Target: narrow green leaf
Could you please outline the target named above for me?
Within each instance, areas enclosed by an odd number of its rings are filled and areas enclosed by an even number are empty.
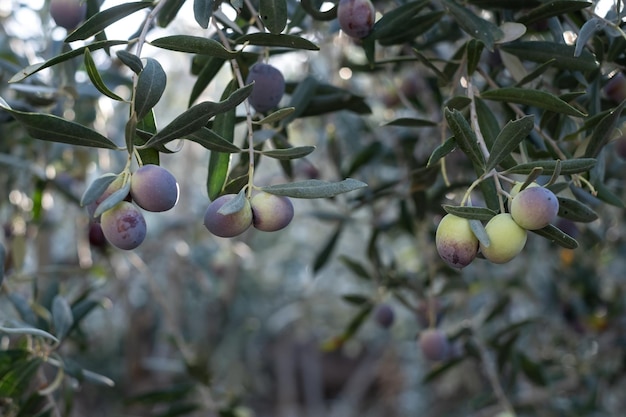
[[[86,206],[96,201],[105,191],[108,187],[119,175],[112,173],[106,173],[101,176],[95,179],[89,186],[85,191],[82,196],[80,202],[81,206]]]
[[[466,50],[467,58],[467,74],[472,75],[475,71],[479,62],[480,62],[483,50],[484,50],[484,43],[475,39],[471,39],[467,44]]]
[[[221,152],[211,152],[208,165],[207,188],[207,192],[210,200],[213,200],[221,194],[225,186],[228,176],[228,171],[230,164],[230,154]],[[234,130],[236,122],[236,117],[235,108],[217,115],[212,126],[213,130],[227,141],[232,143],[234,140]],[[236,87],[235,80],[231,80],[222,93],[222,99],[232,95]]]
[[[199,54],[202,55],[207,55],[224,59],[232,59],[238,56],[239,52],[229,51],[219,42],[209,38],[185,35],[170,35],[172,36],[161,37],[150,42],[150,45],[164,49],[182,52]]]
[[[135,110],[138,119],[143,119],[148,113],[159,101],[165,89],[167,80],[165,72],[157,60],[150,58],[146,58],[146,62],[143,69],[139,74],[134,98],[135,104]]]
[[[341,337],[342,342],[345,342],[352,338],[360,328],[369,316],[373,308],[374,307],[372,303],[364,303],[361,307],[357,314],[353,317],[346,327]]]
[[[301,0],[300,4],[304,11],[308,14],[314,19],[320,21],[329,21],[337,19],[337,6],[336,4],[330,9],[323,12],[318,9],[319,4],[313,0]]]
[[[496,139],[490,151],[490,155],[487,162],[486,171],[489,171],[497,167],[501,161],[510,156],[511,152],[519,147],[519,145],[530,133],[533,129],[534,125],[534,115],[528,115],[506,124]]]
[[[366,165],[372,161],[376,158],[381,156],[384,152],[384,148],[380,141],[375,141],[366,147],[355,154],[352,159],[348,167],[345,171],[342,171],[342,176],[348,177],[355,173],[362,167]]]
[[[4,279],[5,270],[6,254],[6,249],[4,245],[0,241],[0,286],[2,286]]]
[[[543,41],[517,41],[499,47],[504,51],[514,55],[523,60],[527,60],[540,63],[544,63],[553,60],[555,67],[573,71],[592,71],[597,69],[599,65],[594,55],[587,50],[583,50],[580,56],[575,56],[575,47],[572,45],[565,45],[560,43]]]
[[[209,56],[204,65],[200,71],[192,88],[189,99],[188,106],[191,106],[198,98],[218,73],[226,61],[224,58]]]
[[[598,216],[596,212],[588,206],[577,200],[567,198],[558,196],[559,206],[558,216],[577,222],[591,222],[597,220]]]
[[[497,89],[485,91],[480,94],[482,99],[516,103],[533,106],[543,109],[577,117],[585,117],[586,114],[573,107],[569,104],[552,94],[544,91],[512,87],[506,87]]]
[[[0,333],[3,333],[11,335],[29,335],[43,338],[48,339],[54,342],[54,343],[58,343],[60,341],[56,337],[49,333],[43,330],[37,328],[31,327],[21,327],[17,328],[0,326]]]
[[[549,225],[543,228],[531,231],[567,249],[575,249],[578,247],[578,243],[575,239],[564,232],[557,227],[553,225]]]
[[[476,136],[462,114],[457,110],[450,111],[447,107],[444,112],[447,123],[455,138],[457,145],[467,156],[472,162],[476,168],[484,172],[485,164],[484,156],[479,147]]]
[[[87,47],[84,52],[84,63],[87,73],[89,77],[96,89],[106,96],[115,100],[120,101],[124,101],[124,99],[112,92],[106,85],[102,79],[99,73],[94,61]]]
[[[467,0],[472,4],[484,9],[497,8],[505,9],[509,10],[526,9],[531,7],[535,7],[543,3],[539,0]]]
[[[140,160],[144,164],[152,164],[159,165],[160,161],[160,152],[165,150],[158,148],[143,148],[143,146],[153,135],[157,133],[157,129],[154,111],[151,110],[143,119],[138,120],[136,127],[137,130],[134,136],[134,144],[135,150],[139,155]],[[148,136],[142,137],[139,133],[139,131],[148,133]]]
[[[246,43],[252,45],[274,47],[281,47],[295,49],[318,51],[320,47],[308,40],[295,35],[277,34],[257,32],[258,33],[251,33],[240,37],[235,40],[237,44],[242,44]]]
[[[498,120],[485,101],[475,97],[474,101],[478,123],[478,124],[488,149],[492,149],[493,145],[501,130]],[[509,168],[518,164],[512,156],[507,156],[498,164],[505,168]]]
[[[315,150],[315,146],[301,146],[297,147],[292,147],[280,149],[276,149],[261,151],[264,156],[280,160],[290,160],[302,158],[310,154]]]
[[[260,0],[259,7],[259,13],[264,26],[273,34],[280,34],[286,26],[287,22],[287,4],[286,0]]]
[[[607,203],[620,208],[626,208],[626,206],[621,198],[618,196],[611,190],[601,181],[597,181],[597,182],[593,184],[597,192],[597,198]]]
[[[23,112],[7,108],[3,109],[8,112],[19,122],[23,125],[30,136],[37,139],[80,146],[92,147],[110,149],[118,149],[117,145],[97,132],[80,124],[66,120],[56,116],[46,114]]]
[[[169,124],[147,142],[144,146],[149,147],[166,143],[172,140],[178,139],[195,132],[205,126],[212,117],[218,114],[226,112],[233,109],[249,96],[252,90],[253,84],[250,84],[235,91],[227,99],[217,103],[213,102],[202,102],[190,108],[177,117]]]
[[[136,55],[124,50],[115,51],[118,58],[123,63],[129,68],[136,74],[139,74],[143,69],[143,64],[140,58]]]
[[[130,2],[117,5],[99,12],[87,19],[84,23],[66,37],[65,42],[69,43],[80,40],[84,40],[99,33],[107,27],[123,18],[132,14],[140,10],[153,5],[153,1],[141,1],[137,2]]]
[[[356,306],[360,306],[368,303],[372,304],[374,302],[368,297],[363,295],[357,294],[345,294],[341,296],[343,300],[351,304]]]
[[[323,248],[317,255],[314,260],[313,265],[313,270],[314,274],[315,274],[324,267],[329,260],[343,230],[343,223],[339,223],[337,227],[333,233],[327,241]]]
[[[541,168],[544,175],[551,175],[555,170],[557,163],[555,160],[539,160],[531,162],[520,164],[505,171],[505,174],[529,174],[536,168]],[[567,175],[585,172],[591,169],[596,163],[596,159],[592,158],[575,158],[577,159],[572,159],[560,161],[560,169],[562,175]]]
[[[534,80],[538,77],[544,73],[553,66],[556,60],[552,59],[539,65],[532,71],[525,76],[515,84],[516,87],[520,87]]]
[[[626,101],[622,101],[617,107],[613,109],[601,119],[594,129],[593,133],[585,150],[584,156],[590,158],[596,158],[602,149],[610,140],[619,120]]]
[[[527,25],[539,21],[555,16],[559,16],[586,8],[592,5],[591,2],[576,0],[552,0],[554,1],[549,1],[531,10],[517,19],[519,23]]]
[[[580,30],[576,39],[575,49],[574,56],[578,57],[582,53],[583,49],[586,44],[595,34],[597,32],[603,29],[606,25],[606,21],[597,17],[594,17],[584,23]]]
[[[469,35],[483,42],[483,43],[489,50],[493,50],[496,41],[503,37],[503,32],[494,24],[486,20],[481,18],[472,12],[471,9],[461,6],[452,0],[444,0],[444,6],[448,12],[452,15],[461,28]]]
[[[51,311],[56,336],[61,340],[66,336],[73,323],[73,317],[71,309],[66,299],[59,295],[58,295],[53,299]]]
[[[445,11],[437,10],[427,13],[425,13],[414,16],[409,16],[410,20],[406,21],[404,25],[395,32],[391,32],[385,36],[378,36],[378,43],[382,46],[386,46],[395,45],[412,42],[415,38],[427,32],[438,23],[441,22],[442,18],[445,14]],[[365,39],[372,39],[371,36]]]
[[[472,220],[488,221],[498,213],[488,208],[484,207],[465,206],[461,206],[443,205],[443,209],[448,213],[459,217],[466,218]]]
[[[437,125],[437,123],[430,120],[415,118],[404,117],[396,119],[385,123],[384,122],[383,126],[392,126],[413,127],[433,127]]]
[[[238,153],[243,151],[240,148],[211,129],[204,127],[203,128],[185,136],[184,139],[187,139],[197,143],[209,150],[217,152],[232,153]],[[214,127],[215,129],[215,122]]]
[[[157,20],[158,25],[163,28],[167,27],[174,19],[185,2],[187,0],[168,0],[164,6],[159,12]]]
[[[302,198],[306,199],[321,198],[329,198],[344,193],[367,187],[367,184],[354,179],[349,178],[339,182],[328,182],[320,180],[308,180],[284,184],[273,185],[261,187],[262,190],[271,194],[286,196],[294,198]]]
[[[457,145],[455,138],[451,137],[438,146],[432,153],[428,160],[427,167],[429,167],[456,149]]]
[[[211,17],[213,13],[214,1],[212,0],[194,0],[193,7],[195,21],[204,29],[207,29]]]
[[[244,209],[247,199],[246,195],[245,190],[242,189],[236,196],[227,202],[221,207],[219,209],[216,213],[226,216],[232,214],[237,213]]]
[[[396,34],[398,31],[402,31],[404,26],[410,23],[411,19],[417,15],[429,2],[426,0],[421,0],[407,3],[387,12],[375,23],[369,36],[376,40],[387,36]]]
[[[370,273],[364,265],[360,262],[346,255],[342,255],[338,257],[338,260],[346,266],[351,271],[357,276],[366,280],[370,280],[372,277]]]
[[[289,107],[296,109],[283,120],[282,124],[287,125],[298,117],[302,115],[309,106],[315,95],[316,90],[318,86],[318,82],[313,76],[307,76],[296,86],[291,95]]]
[[[130,178],[126,178],[125,182],[123,183],[121,187],[105,199],[99,204],[94,212],[93,217],[97,218],[103,214],[106,211],[112,208],[119,203],[126,199],[130,191]]]
[[[282,108],[275,111],[262,119],[257,121],[253,121],[253,123],[258,125],[271,124],[275,123],[284,119],[291,115],[296,111],[295,107],[285,107],[287,108]]]
[[[517,356],[519,360],[524,375],[533,383],[540,386],[546,386],[547,382],[546,378],[543,372],[543,366],[531,360],[528,356],[521,352],[517,352]]]
[[[58,55],[51,59],[41,63],[33,64],[23,69],[14,75],[12,77],[8,82],[13,83],[21,81],[30,76],[44,69],[69,60],[82,55],[87,48],[92,52],[96,50],[129,43],[126,41],[99,41]]]

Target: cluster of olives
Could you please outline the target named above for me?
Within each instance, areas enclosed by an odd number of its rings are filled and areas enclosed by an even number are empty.
[[[171,209],[176,205],[179,195],[179,186],[174,176],[167,170],[157,165],[145,164],[131,174],[129,191],[123,200],[104,212],[92,222],[89,232],[90,241],[99,247],[103,242],[103,238],[117,248],[127,250],[135,249],[144,241],[147,231],[146,222],[142,213],[139,208],[152,212],[163,212]],[[125,182],[128,181],[125,175],[121,175],[112,182],[98,199],[87,208],[91,214],[95,213],[99,205],[114,193],[124,189]]]
[[[250,198],[243,198],[243,204],[235,210],[224,210],[227,204],[239,196],[235,194],[226,194],[217,198],[209,204],[204,216],[204,226],[213,234],[220,237],[233,237],[241,234],[251,226],[258,230],[270,232],[277,231],[286,227],[294,217],[294,208],[291,200],[287,197],[275,195],[263,192],[259,192]]]
[[[480,251],[485,258],[494,263],[501,264],[508,262],[518,255],[526,244],[528,230],[537,230],[547,226],[556,220],[559,208],[559,203],[555,194],[548,189],[533,183],[519,192],[522,184],[518,183],[510,192],[509,212],[500,213],[492,217],[485,226],[485,232],[490,241],[488,246],[479,241],[472,230],[468,219],[450,214],[445,215],[437,227],[436,236],[436,248],[441,258],[450,266],[456,268],[462,268],[470,264]]]

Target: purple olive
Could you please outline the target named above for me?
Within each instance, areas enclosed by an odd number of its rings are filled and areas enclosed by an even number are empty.
[[[133,200],[137,205],[145,210],[153,212],[161,212],[169,210],[175,206],[179,197],[179,186],[174,176],[167,170],[157,165],[147,164],[136,170],[132,175],[130,192]]]
[[[87,4],[86,0],[51,0],[50,5],[50,14],[57,25],[62,27],[69,31],[73,30],[80,25],[85,18],[87,9]]]
[[[142,214],[136,206],[129,202],[122,201],[109,210],[105,211],[101,217],[101,221],[102,231],[107,240],[114,246],[120,249],[129,250],[134,249],[140,245],[145,239],[147,231],[146,223]]]
[[[294,215],[294,208],[289,198],[262,192],[254,196],[250,201],[253,218],[253,226],[259,230],[271,232],[285,228],[291,221]]]
[[[370,34],[375,22],[375,10],[371,0],[340,0],[337,9],[337,16],[340,27],[344,33],[353,38],[363,38]]]
[[[420,333],[418,344],[425,358],[431,361],[441,361],[449,357],[451,350],[450,342],[446,334],[439,329],[429,328]]]
[[[513,219],[518,225],[527,230],[536,230],[544,227],[551,223],[556,219],[559,208],[559,203],[555,194],[547,188],[541,187],[528,187],[517,194],[512,200],[510,208],[510,212]]]
[[[249,200],[245,199],[244,205],[242,209],[234,213],[226,214],[219,213],[219,209],[238,195],[232,194],[227,194],[219,197],[209,204],[204,216],[204,226],[213,234],[220,237],[234,237],[244,232],[251,226],[253,219],[252,211]]]
[[[271,65],[263,63],[256,63],[250,69],[246,81],[247,85],[254,80],[254,86],[252,92],[248,98],[249,103],[257,112],[264,113],[274,108],[278,105],[284,94],[285,90],[285,81],[281,71]]]

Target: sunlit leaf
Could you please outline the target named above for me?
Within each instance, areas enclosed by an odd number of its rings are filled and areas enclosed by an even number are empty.
[[[159,62],[152,58],[147,58],[143,70],[139,73],[134,97],[135,107],[135,111],[138,119],[144,118],[148,113],[159,101],[166,87],[166,74]]]
[[[65,42],[73,42],[79,40],[84,40],[99,33],[110,25],[125,17],[130,15],[140,10],[153,5],[153,1],[141,1],[137,2],[130,2],[111,7],[101,11],[92,16],[83,23],[66,37]]]
[[[353,179],[349,178],[339,182],[328,182],[320,180],[307,180],[296,182],[266,186],[260,188],[264,191],[272,194],[297,198],[309,199],[318,198],[328,198],[336,196],[340,194],[349,192],[367,187],[366,183]]]
[[[572,116],[583,117],[587,115],[561,99],[550,93],[544,91],[513,87],[502,88],[484,91],[480,94],[482,99],[509,102],[533,106],[547,110]]]

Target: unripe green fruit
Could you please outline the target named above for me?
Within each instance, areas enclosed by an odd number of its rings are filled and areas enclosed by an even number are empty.
[[[256,63],[250,68],[249,73],[246,79],[246,83],[250,83],[254,80],[254,86],[252,92],[248,98],[249,103],[257,111],[263,113],[275,108],[279,103],[283,96],[285,91],[285,81],[281,71],[271,65],[263,63]]]
[[[340,0],[337,9],[337,16],[340,27],[344,33],[353,38],[365,38],[371,31],[375,22],[375,10],[371,0]]]
[[[510,198],[510,199],[509,203],[521,190],[521,188],[523,184],[523,182],[516,182],[509,192]],[[535,182],[531,182],[531,183],[527,185],[524,189],[527,189],[533,187],[540,187],[540,185]]]
[[[480,249],[485,258],[494,263],[500,264],[508,262],[520,253],[526,243],[527,237],[527,231],[515,222],[509,213],[501,213],[494,216],[484,228],[491,244],[487,247],[480,243]]]
[[[115,247],[126,250],[130,250],[139,246],[145,240],[147,229],[145,219],[139,210],[131,202],[122,201],[109,210],[105,211],[101,217],[101,223],[102,231],[107,240]]]
[[[137,205],[145,210],[153,212],[161,212],[169,210],[175,206],[178,200],[179,194],[179,186],[174,176],[166,169],[154,164],[148,164],[142,166],[132,174],[131,181],[130,192],[133,200]]]
[[[63,27],[69,31],[74,30],[85,18],[87,7],[86,0],[51,0],[50,5],[50,14],[57,25]]]
[[[233,237],[242,233],[250,227],[253,218],[250,203],[248,199],[245,200],[244,206],[240,211],[225,215],[218,212],[222,206],[238,196],[234,194],[227,194],[219,197],[209,204],[204,217],[204,224],[208,231],[217,236],[222,237]]]
[[[513,219],[518,225],[528,230],[536,230],[544,227],[551,223],[556,219],[559,208],[558,200],[555,194],[547,188],[539,187],[535,187],[525,189],[515,196],[511,203],[510,212]]]
[[[445,333],[438,329],[429,328],[420,333],[418,344],[425,358],[432,361],[440,361],[448,358],[451,350],[450,343]]]
[[[253,226],[259,230],[271,232],[282,229],[290,223],[294,215],[294,208],[289,198],[262,192],[254,196],[250,201],[253,217]]]
[[[442,218],[437,228],[436,235],[436,248],[441,258],[450,266],[456,268],[462,268],[470,264],[476,256],[478,249],[478,241],[472,230],[468,219],[463,218],[450,214],[448,214]]]

